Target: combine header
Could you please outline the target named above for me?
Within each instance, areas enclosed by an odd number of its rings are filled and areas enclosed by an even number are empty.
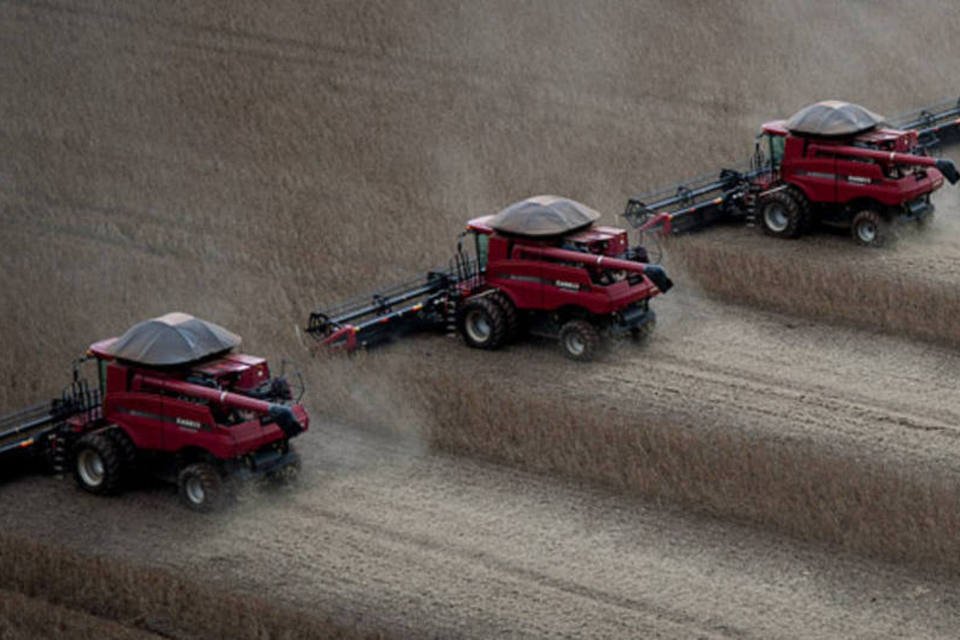
[[[48,402],[38,404],[10,414],[0,417],[0,455],[20,452],[30,454],[43,453],[51,465],[56,466],[61,460],[62,451],[55,445],[55,435],[59,427],[69,419],[90,417],[101,410],[101,395],[98,389],[91,390],[86,381],[79,378],[78,366],[83,361],[77,361],[74,366],[73,383],[63,393],[61,397]]]
[[[724,221],[756,222],[768,235],[784,238],[795,238],[819,224],[850,229],[855,240],[864,246],[882,245],[889,225],[896,220],[926,221],[934,210],[929,195],[942,186],[944,177],[953,185],[960,177],[952,161],[926,155],[928,150],[960,140],[960,102],[944,102],[894,118],[888,128],[880,116],[851,103],[828,101],[806,107],[788,120],[764,123],[750,162],[629,199],[624,215],[631,225],[644,232],[658,229],[665,234],[683,233]]]
[[[57,473],[71,469],[80,488],[95,494],[117,494],[137,472],[147,469],[178,485],[182,501],[193,510],[208,511],[222,504],[228,479],[237,476],[263,475],[283,481],[300,466],[289,440],[308,429],[308,418],[303,406],[293,399],[291,389],[284,377],[272,377],[265,360],[231,351],[241,343],[239,337],[216,325],[175,312],[134,326],[121,336],[92,344],[86,357],[75,364],[72,384],[62,397],[0,418],[0,455],[18,453],[43,459]],[[80,362],[95,362],[99,384],[94,389],[78,375]]]
[[[641,246],[629,248],[626,230],[593,225],[601,214],[577,202],[553,196],[540,196],[513,204],[496,215],[472,219],[459,239],[456,254],[449,269],[432,271],[423,278],[310,315],[307,332],[323,345],[348,350],[371,346],[414,330],[458,331],[471,348],[496,349],[523,332],[559,340],[566,355],[575,360],[587,360],[594,356],[604,338],[618,333],[641,337],[652,329],[655,316],[648,300],[673,286],[661,267],[647,263],[647,253]]]

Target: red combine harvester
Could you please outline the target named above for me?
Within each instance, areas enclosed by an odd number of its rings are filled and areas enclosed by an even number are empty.
[[[661,266],[649,264],[643,247],[629,247],[626,230],[593,225],[601,214],[577,202],[554,196],[541,196],[515,203],[498,214],[472,219],[459,239],[457,251],[450,269],[430,272],[422,279],[312,314],[306,331],[325,345],[348,350],[369,346],[417,329],[457,330],[471,348],[496,349],[523,332],[559,340],[565,354],[576,361],[593,358],[605,337],[621,333],[641,337],[653,329],[655,314],[648,304],[651,298],[670,289],[672,284]]]
[[[952,160],[926,156],[927,149],[955,140],[960,129],[960,103],[944,103],[897,118],[897,128],[885,128],[883,118],[857,105],[832,100],[808,106],[789,119],[764,123],[751,164],[741,170],[724,169],[717,178],[703,177],[630,199],[624,216],[642,231],[661,229],[666,233],[682,233],[724,220],[744,220],[758,224],[767,234],[782,238],[796,238],[818,225],[851,229],[853,238],[863,246],[880,246],[885,240],[894,221],[926,221],[935,209],[929,196],[943,185],[944,177],[953,185],[960,177]]]
[[[178,485],[181,500],[193,510],[209,511],[224,503],[226,482],[233,477],[262,475],[279,480],[289,479],[299,467],[299,459],[289,440],[308,429],[308,415],[284,377],[272,377],[267,362],[261,358],[233,352],[241,338],[219,326],[177,312],[136,324],[122,336],[94,343],[83,360],[96,364],[98,384],[92,389],[74,367],[74,382],[61,398],[0,418],[0,454],[24,453],[43,458],[58,472],[71,468],[79,487],[95,494],[117,494],[138,471],[147,469]]]

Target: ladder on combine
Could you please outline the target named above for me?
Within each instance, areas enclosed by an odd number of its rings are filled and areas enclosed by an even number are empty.
[[[631,197],[626,205],[624,216],[632,226],[644,231],[660,227],[666,235],[690,232],[716,223],[730,221],[749,221],[753,208],[751,185],[755,179],[769,172],[769,168],[760,166],[755,158],[733,168],[721,170],[719,176],[715,173],[701,175],[686,181]],[[951,99],[901,114],[889,120],[889,124],[897,130],[917,130],[920,146],[925,149],[932,149],[960,142],[960,100]]]
[[[86,414],[85,418],[92,419],[98,417],[101,409],[101,399],[99,390],[91,390],[86,381],[75,378],[74,382],[63,392],[62,396],[48,403],[41,403],[0,417],[0,455],[19,453],[34,454],[41,451],[50,454],[50,460],[56,470],[60,470],[64,463],[65,453],[58,445],[56,433],[69,418]]]

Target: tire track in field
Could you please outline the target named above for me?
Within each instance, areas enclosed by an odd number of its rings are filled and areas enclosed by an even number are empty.
[[[301,444],[307,464],[302,486],[297,491],[251,497],[218,518],[199,518],[177,505],[172,491],[132,492],[113,500],[82,494],[69,483],[29,478],[0,488],[0,505],[8,515],[9,531],[160,566],[297,608],[341,611],[344,618],[391,626],[411,637],[713,637],[848,637],[857,633],[878,637],[949,637],[955,627],[956,609],[940,604],[958,594],[956,585],[720,523],[656,509],[613,495],[462,459],[420,454],[415,447],[361,430],[317,424],[313,440]]]
[[[506,358],[525,360],[529,365],[513,373],[518,385],[538,390],[538,395],[570,398],[575,406],[604,406],[625,412],[640,425],[647,417],[653,424],[670,415],[699,430],[730,430],[768,438],[806,441],[823,448],[860,456],[870,452],[879,463],[899,465],[908,459],[921,464],[932,464],[951,473],[960,471],[960,404],[953,390],[960,385],[960,355],[948,349],[814,323],[798,324],[787,317],[693,298],[682,293],[672,293],[657,302],[661,323],[651,342],[643,347],[619,341],[599,363],[575,368],[557,354],[549,342],[511,346],[503,355],[470,357],[469,364],[495,380]],[[447,357],[451,367],[459,366],[455,347]],[[556,375],[558,366],[577,378],[573,386],[566,375]]]
[[[396,546],[403,550],[399,554],[411,557],[416,564],[425,564],[424,556],[434,557],[439,564],[469,564],[478,566],[482,572],[504,577],[496,580],[505,585],[515,582],[523,584],[523,591],[536,592],[553,591],[561,593],[563,597],[583,601],[576,607],[602,608],[609,611],[612,620],[628,616],[636,623],[640,620],[652,618],[661,632],[669,627],[671,633],[682,633],[685,637],[720,638],[747,638],[758,637],[744,629],[732,627],[713,627],[680,610],[657,605],[654,601],[596,588],[585,584],[527,567],[487,551],[456,544],[438,537],[404,532],[353,516],[346,512],[321,509],[307,504],[300,506],[301,514],[312,519],[318,524],[324,522],[329,526],[343,527],[351,538],[371,538],[370,546]],[[624,620],[620,623],[625,634],[636,633],[636,627]],[[550,628],[543,627],[536,632],[550,634]]]

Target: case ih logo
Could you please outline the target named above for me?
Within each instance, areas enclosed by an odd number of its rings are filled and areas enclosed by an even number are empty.
[[[195,430],[199,430],[202,426],[200,422],[179,417],[176,417],[176,423],[177,425],[185,428]]]

